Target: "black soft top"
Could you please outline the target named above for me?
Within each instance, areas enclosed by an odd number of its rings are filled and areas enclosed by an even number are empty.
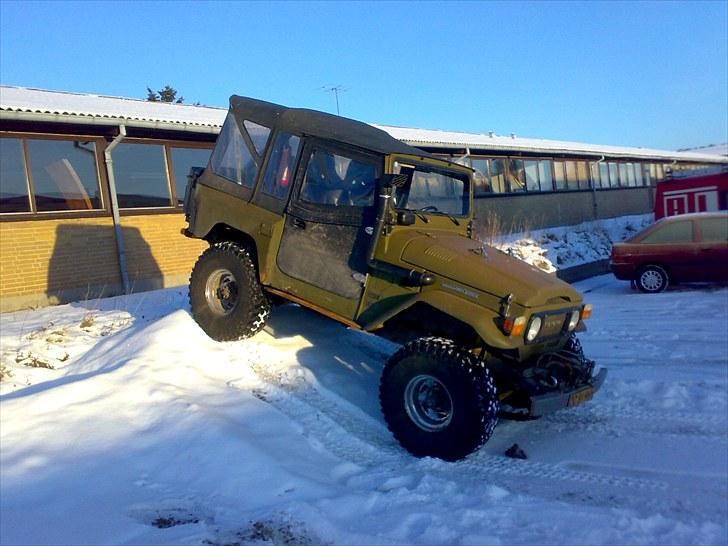
[[[233,95],[230,99],[230,109],[239,121],[248,120],[269,127],[274,127],[291,133],[311,136],[338,141],[365,149],[385,154],[398,153],[433,158],[429,153],[401,142],[384,131],[362,122],[310,109],[290,108],[265,101]]]

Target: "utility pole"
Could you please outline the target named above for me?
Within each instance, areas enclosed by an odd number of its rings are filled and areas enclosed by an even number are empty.
[[[338,96],[339,92],[344,92],[348,90],[348,89],[341,85],[334,85],[336,86],[328,85],[324,85],[321,89],[328,92],[333,92],[335,98],[337,115],[340,115],[339,100]]]

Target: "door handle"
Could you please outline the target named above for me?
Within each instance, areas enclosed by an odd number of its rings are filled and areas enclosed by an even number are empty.
[[[296,228],[300,229],[304,229],[306,228],[306,224],[304,220],[298,218],[294,218],[293,221],[293,226]]]

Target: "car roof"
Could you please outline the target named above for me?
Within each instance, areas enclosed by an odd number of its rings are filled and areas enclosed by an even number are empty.
[[[692,219],[706,218],[717,217],[724,217],[728,216],[728,211],[714,211],[710,212],[705,212],[687,213],[660,218],[657,223],[668,223],[681,220]]]
[[[256,99],[234,95],[230,99],[230,109],[239,120],[248,120],[269,127],[274,127],[288,132],[337,141],[384,154],[404,154],[430,158],[436,158],[427,152],[404,143],[380,129],[359,121],[314,110],[288,107]]]

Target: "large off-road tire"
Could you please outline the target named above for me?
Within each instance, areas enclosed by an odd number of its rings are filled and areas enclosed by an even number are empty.
[[[635,282],[640,291],[647,293],[658,293],[664,291],[667,287],[669,283],[669,277],[667,273],[662,267],[655,265],[649,265],[644,267],[639,271]]]
[[[403,447],[418,457],[431,456],[450,461],[461,459],[482,446],[490,437],[497,423],[498,399],[492,377],[481,361],[468,351],[445,339],[429,337],[418,339],[406,344],[389,359],[383,371],[380,383],[380,402],[385,420],[390,430]]]
[[[203,330],[213,339],[219,341],[231,341],[249,337],[261,330],[270,314],[270,306],[258,280],[257,273],[249,252],[245,249],[231,242],[215,243],[203,253],[195,264],[190,278],[189,297],[193,317]]]

